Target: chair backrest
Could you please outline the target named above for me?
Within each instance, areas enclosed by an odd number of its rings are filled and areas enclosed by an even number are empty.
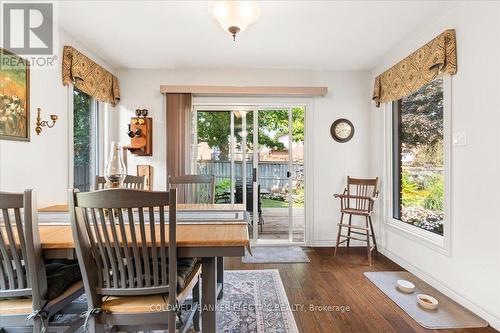
[[[126,175],[126,176],[123,182],[123,186],[124,188],[133,189],[140,189],[140,190],[144,189],[145,183],[145,176],[140,176]],[[96,176],[95,187],[96,190],[100,190],[105,188],[106,182],[106,181],[105,177],[101,176]]]
[[[35,193],[31,190],[27,190],[23,193],[10,193],[0,192],[0,208],[2,212],[0,219],[0,298],[32,296],[34,310],[41,309],[43,301],[47,298],[47,287],[45,269],[42,254],[37,220],[36,201]]]
[[[186,203],[198,203],[213,204],[215,201],[215,177],[212,175],[183,175],[181,176],[169,176],[169,184],[171,188],[177,188],[179,191],[178,195],[179,199],[179,202]]]
[[[347,176],[347,185],[346,190],[348,195],[368,197],[378,197],[378,177],[369,179],[353,178]],[[348,202],[350,208],[362,209],[364,210],[369,208],[368,202],[366,200],[358,199],[353,199]]]
[[[246,186],[246,209],[249,213],[253,211],[253,184],[251,183],[247,183]],[[235,187],[235,199],[236,203],[241,204],[243,203],[243,187],[242,183],[238,183]],[[258,211],[261,212],[261,208],[262,202],[260,192],[260,185],[259,183],[257,189],[258,207]]]
[[[176,189],[169,192],[156,192],[128,189],[107,189],[94,192],[79,193],[75,190],[70,190],[69,201],[73,235],[83,280],[90,308],[98,307],[101,302],[102,296],[109,295],[122,296],[127,295],[174,294],[170,304],[175,304],[177,267],[176,222]],[[165,212],[165,206],[168,206],[168,230]]]

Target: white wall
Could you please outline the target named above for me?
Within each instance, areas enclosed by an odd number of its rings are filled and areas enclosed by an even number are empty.
[[[314,197],[309,207],[313,208],[314,222],[311,240],[314,245],[334,245],[336,226],[339,216],[339,207],[332,195],[342,190],[348,174],[361,177],[372,176],[367,159],[370,150],[369,131],[370,89],[368,72],[325,72],[303,71],[261,70],[194,70],[119,70],[117,74],[120,80],[122,99],[119,105],[119,138],[124,143],[130,142],[126,134],[127,124],[136,108],[146,108],[153,119],[153,157],[142,157],[128,156],[129,173],[135,172],[135,164],[149,164],[154,166],[154,190],[164,190],[166,186],[165,161],[165,144],[166,143],[164,97],[159,91],[160,84],[233,85],[240,85],[328,86],[329,92],[327,96],[314,98],[313,127],[306,129],[314,142],[313,158],[307,161],[309,170],[313,175]],[[329,133],[331,122],[340,117],[346,117],[352,121],[356,131],[354,137],[349,143],[341,144],[334,142]],[[276,97],[275,102],[281,102]]]
[[[31,187],[37,191],[38,207],[66,203],[67,190],[70,186],[68,182],[69,144],[73,142],[68,139],[68,88],[62,84],[61,63],[55,69],[42,69],[32,68],[30,72],[30,122],[31,142],[0,140],[0,191],[18,192]],[[64,31],[59,31],[58,48],[56,54],[60,62],[62,58],[62,50],[64,45],[71,45],[90,57],[101,65],[109,70],[108,65]],[[41,135],[35,134],[36,110],[39,106],[42,110],[42,119],[48,119],[50,114],[56,114],[59,118],[55,126],[51,129],[43,128]]]
[[[453,146],[451,167],[452,211],[451,230],[444,232],[451,232],[451,255],[440,254],[412,238],[381,225],[383,233],[382,242],[386,254],[401,265],[425,279],[489,321],[496,329],[500,329],[500,213],[497,208],[500,202],[500,133],[499,129],[500,115],[500,4],[496,2],[471,2],[461,4],[433,24],[424,28],[413,38],[395,48],[382,59],[372,74],[373,78],[448,28],[456,28],[458,55],[458,73],[452,77],[452,132],[463,131],[467,133],[467,146]],[[384,176],[383,163],[383,110],[372,107],[372,141],[377,143],[378,148],[372,151],[373,172]]]

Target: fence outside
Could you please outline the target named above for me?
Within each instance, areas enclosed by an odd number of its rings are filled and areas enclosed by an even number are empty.
[[[286,174],[289,170],[288,162],[265,162],[261,161],[258,166],[259,176],[259,181],[262,189],[266,189],[270,192],[282,192],[287,186],[288,179]],[[231,165],[230,161],[197,161],[197,172],[200,174],[207,174],[214,175],[217,182],[226,179],[231,180]],[[82,191],[90,191],[92,182],[90,178],[90,165],[74,166],[74,187]],[[304,167],[303,163],[293,163],[291,172],[292,184],[303,181],[304,177]],[[234,177],[236,182],[242,182],[243,169],[241,161],[235,161],[235,173]],[[246,168],[246,176],[247,182],[251,182],[252,176],[252,161],[248,161]]]
[[[74,166],[74,188],[78,188],[80,191],[85,192],[90,191],[91,184],[92,182],[90,178],[90,166],[88,165],[83,165],[79,166]]]
[[[266,189],[270,192],[280,192],[287,187],[288,178],[287,177],[287,173],[289,170],[289,166],[288,162],[269,162],[261,161],[258,166],[259,182],[262,189]],[[197,172],[200,174],[207,174],[214,175],[217,182],[224,179],[231,179],[231,161],[218,161],[204,160],[202,161],[197,161]],[[302,182],[304,175],[304,167],[303,163],[292,163],[291,178],[296,182]],[[243,166],[241,161],[235,161],[234,176],[236,182],[242,182],[243,178]],[[246,176],[247,182],[251,182],[252,176],[252,161],[248,161],[246,164]]]

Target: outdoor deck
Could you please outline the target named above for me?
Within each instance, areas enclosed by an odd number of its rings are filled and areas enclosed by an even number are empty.
[[[288,208],[262,208],[262,215],[264,222],[262,229],[259,228],[260,239],[270,239],[281,240],[279,239],[287,240],[289,236],[288,229],[289,225],[289,212]],[[294,242],[304,242],[305,218],[305,208],[294,208],[292,213],[293,217],[293,227],[292,229]]]

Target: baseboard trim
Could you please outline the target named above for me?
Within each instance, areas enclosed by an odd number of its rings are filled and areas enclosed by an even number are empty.
[[[335,240],[313,240],[309,246],[312,247],[334,247],[336,243]]]
[[[488,322],[491,327],[500,331],[500,319],[493,314],[483,308],[472,301],[461,295],[441,282],[399,256],[390,251],[382,248],[378,250],[384,255],[402,267],[427,283],[452,299],[461,305],[468,309]]]

